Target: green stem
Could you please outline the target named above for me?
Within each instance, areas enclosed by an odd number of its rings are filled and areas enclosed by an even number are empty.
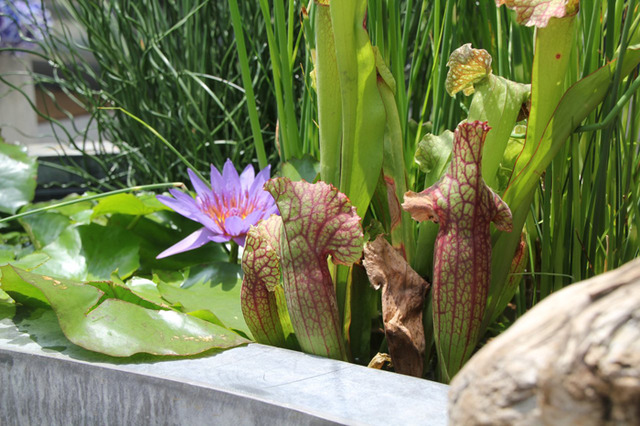
[[[239,247],[237,243],[231,239],[230,244],[229,259],[229,263],[233,264],[237,264],[238,262],[238,253]]]
[[[117,194],[135,191],[153,190],[162,188],[173,187],[184,187],[183,182],[173,182],[169,183],[153,184],[148,185],[136,186],[88,196],[81,197],[71,200],[50,205],[40,208],[24,212],[0,219],[0,223],[8,222],[17,219],[39,213],[82,202],[94,200]]]

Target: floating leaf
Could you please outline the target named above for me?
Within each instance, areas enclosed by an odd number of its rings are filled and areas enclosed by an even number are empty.
[[[63,231],[56,240],[44,247],[41,252],[48,256],[49,260],[32,271],[45,275],[51,275],[62,278],[74,279],[80,281],[85,279],[87,275],[87,265],[85,257],[82,254],[82,241],[77,227],[70,226]]]
[[[150,194],[137,195],[127,193],[112,195],[101,199],[93,209],[92,217],[108,214],[123,214],[141,216],[162,210],[168,210],[165,206],[156,199],[155,195]]]
[[[336,295],[329,271],[327,257],[331,256],[334,264],[350,265],[361,257],[363,248],[363,234],[358,215],[346,196],[334,187],[323,182],[312,184],[305,182],[292,182],[286,178],[277,178],[267,182],[264,188],[274,196],[284,223],[281,237],[280,254],[285,294],[293,327],[301,347],[305,352],[340,359],[347,359]]]
[[[20,224],[24,227],[32,242],[38,250],[56,240],[65,229],[71,225],[71,220],[65,215],[55,212],[45,212],[25,217],[19,220]]]
[[[516,11],[516,21],[520,24],[527,26],[535,26],[539,28],[546,27],[551,17],[560,18],[577,13],[579,6],[579,0],[495,0],[498,7],[504,4],[507,7]]]
[[[482,80],[492,72],[491,67],[492,57],[485,49],[475,49],[471,47],[471,43],[467,43],[452,52],[447,63],[450,68],[445,83],[445,87],[448,93],[452,96],[461,91],[467,96],[474,93],[474,84]]]
[[[211,312],[223,322],[225,326],[240,331],[250,336],[250,332],[245,322],[242,312],[240,299],[241,289],[241,270],[239,265],[220,262],[213,262],[206,265],[191,268],[188,276],[180,288],[164,282],[158,282],[158,288],[163,298],[170,303],[182,305],[184,312],[207,310]]]
[[[14,214],[21,207],[25,205],[33,199],[35,192],[36,184],[37,166],[36,159],[28,156],[26,148],[16,145],[7,144],[0,137],[0,212]]]
[[[162,307],[168,308],[169,307],[167,303],[162,297],[160,292],[157,287],[157,284],[151,280],[139,277],[131,277],[125,284],[131,291],[141,298]]]
[[[137,238],[121,228],[103,226],[95,224],[84,225],[77,228],[82,242],[82,254],[86,260],[87,268],[87,274],[86,279],[93,280],[99,280],[110,279],[112,272],[117,270],[120,277],[125,278],[134,273],[139,268],[139,243]]]
[[[137,238],[140,245],[140,268],[146,272],[158,270],[178,270],[202,263],[202,259],[209,261],[216,261],[227,259],[228,255],[224,252],[220,244],[207,244],[198,249],[162,259],[155,259],[161,251],[195,231],[201,225],[173,212],[167,211],[160,211],[143,217],[119,214],[114,214],[109,218],[108,226],[111,230],[117,228]]]
[[[129,356],[141,352],[157,355],[192,355],[216,348],[228,348],[249,342],[235,333],[219,326],[179,312],[163,309],[137,297],[126,289],[112,283],[85,283],[64,279],[56,279],[28,272],[9,266],[4,266],[1,284],[3,289],[12,289],[30,287],[33,293],[45,298],[57,315],[60,326],[66,337],[75,344],[90,350],[117,357]],[[129,301],[113,298],[126,297]]]

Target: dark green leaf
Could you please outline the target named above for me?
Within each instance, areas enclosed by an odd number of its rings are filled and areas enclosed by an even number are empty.
[[[287,162],[282,164],[281,169],[281,176],[290,178],[293,181],[305,180],[306,181],[312,183],[317,179],[320,172],[320,163],[313,157],[307,154],[300,159],[294,158],[291,159]]]
[[[20,223],[25,229],[36,248],[40,249],[54,241],[71,223],[71,220],[66,216],[60,213],[52,212],[45,212],[37,214],[20,219]]]
[[[87,279],[94,280],[110,279],[111,273],[117,269],[120,277],[126,278],[139,268],[139,240],[121,228],[100,226],[96,224],[78,226],[78,230],[82,243],[82,251],[87,263]]]

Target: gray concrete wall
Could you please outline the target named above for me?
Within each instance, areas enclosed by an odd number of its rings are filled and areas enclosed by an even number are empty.
[[[286,350],[255,344],[207,355],[199,358],[166,360],[139,358],[95,362],[90,359],[99,357],[65,341],[51,315],[44,313],[37,321],[31,319],[18,326],[8,319],[0,320],[0,423],[4,425],[145,425],[149,424],[186,425],[214,424],[249,425],[323,424],[408,425],[413,424],[446,425],[446,395],[448,387],[440,384]],[[32,333],[27,333],[39,320],[43,325],[35,343]]]

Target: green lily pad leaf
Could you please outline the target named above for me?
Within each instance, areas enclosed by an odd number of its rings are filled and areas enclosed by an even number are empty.
[[[156,283],[148,279],[134,276],[125,283],[125,286],[131,290],[134,294],[143,299],[162,307],[169,308],[167,303],[162,297]]]
[[[35,192],[36,185],[37,165],[36,159],[28,156],[26,152],[26,147],[8,144],[0,138],[0,212],[12,214],[15,214],[19,208],[25,205],[33,199]]]
[[[183,271],[168,270],[153,270],[153,277],[152,281],[156,284],[156,287],[159,282],[163,282],[166,284],[172,285],[176,287],[180,287],[185,280],[185,276]],[[186,269],[186,272],[189,272],[189,269]]]
[[[471,47],[471,43],[467,43],[452,52],[447,63],[450,68],[445,81],[445,87],[448,93],[452,96],[461,91],[467,96],[474,93],[474,84],[482,80],[492,72],[491,67],[492,57],[485,49],[475,49]]]
[[[3,306],[16,304],[15,303],[15,302],[7,293],[0,289],[0,309],[3,307]],[[3,317],[1,309],[0,311],[0,318],[2,318]]]
[[[81,280],[85,280],[87,273],[87,263],[82,251],[82,241],[77,227],[72,226],[65,229],[58,237],[55,241],[42,248],[41,252],[48,256],[49,260],[40,266],[32,271],[44,275],[50,275],[62,278]]]
[[[293,158],[287,162],[282,164],[281,169],[281,175],[289,178],[294,181],[304,180],[308,182],[313,182],[317,180],[320,172],[320,163],[310,155],[306,154],[301,159]]]
[[[151,194],[136,195],[127,193],[128,194],[118,194],[107,197],[101,199],[93,209],[93,213],[92,217],[108,214],[115,214],[113,213],[141,216],[162,210],[168,209],[156,199],[155,195]]]
[[[16,268],[11,265],[7,265],[0,267],[0,288],[17,302],[27,306],[38,307],[49,306],[49,301],[39,289],[28,284],[21,279],[16,272]]]
[[[239,265],[217,262],[210,264],[191,268],[188,276],[180,288],[163,282],[158,282],[158,288],[163,298],[170,303],[183,305],[183,312],[190,312],[202,310],[208,310],[214,314],[228,327],[242,332],[247,335],[251,335],[243,316],[241,306],[241,283],[242,279],[241,270]]]
[[[137,353],[147,353],[155,355],[192,355],[216,348],[227,348],[237,346],[249,342],[233,332],[201,319],[171,310],[154,310],[126,301],[108,297],[118,295],[113,286],[111,295],[106,295],[99,287],[104,285],[100,283],[89,284],[65,279],[56,279],[13,268],[13,276],[3,273],[2,283],[3,289],[7,282],[23,281],[22,285],[29,285],[40,291],[50,303],[58,318],[62,331],[71,342],[86,349],[117,357],[130,356]]]
[[[202,263],[203,259],[209,261],[226,260],[228,256],[219,244],[207,244],[197,249],[161,259],[156,259],[157,255],[164,250],[202,226],[173,212],[165,211],[159,211],[148,216],[138,217],[129,215],[115,214],[110,217],[108,223],[109,229],[119,228],[131,235],[138,237],[140,248],[139,252],[140,262],[140,268],[146,273],[157,270],[178,270]]]
[[[40,249],[56,240],[65,229],[71,225],[71,221],[68,216],[55,212],[46,212],[25,217],[19,220],[20,223],[24,228],[36,248]]]
[[[125,278],[134,273],[139,268],[139,240],[121,228],[103,226],[96,224],[90,224],[77,227],[82,243],[82,251],[87,263],[87,280],[102,280],[109,279],[112,272],[117,269],[120,277]]]
[[[208,310],[199,310],[197,311],[189,312],[186,314],[193,316],[220,326],[225,327],[224,323],[222,323],[218,317],[210,311]]]
[[[113,271],[118,270],[119,276],[126,278],[139,268],[139,241],[135,236],[123,229],[116,227],[106,227],[96,224],[77,226],[72,225],[63,230],[56,239],[42,248],[39,252],[49,257],[48,261],[35,269],[34,272],[55,277],[79,280],[105,280],[110,278]],[[47,230],[43,232],[43,241],[46,241]]]
[[[20,258],[6,263],[11,263],[12,265],[28,271],[30,271],[42,265],[51,258],[45,253],[39,252],[34,252]]]
[[[520,24],[527,26],[535,26],[539,28],[546,27],[551,17],[560,18],[577,13],[579,8],[579,0],[495,0],[498,7],[504,4],[509,8],[516,11],[516,21]]]
[[[14,251],[10,249],[0,249],[0,265],[8,263],[15,259]]]
[[[104,293],[101,300],[112,299],[116,299],[144,307],[145,308],[154,310],[167,309],[171,309],[168,307],[164,307],[146,300],[140,297],[129,288],[122,284],[111,281],[91,281],[86,283],[88,285],[94,286]]]
[[[420,141],[416,149],[415,160],[419,167],[427,176],[427,185],[429,186],[437,181],[443,173],[451,157],[453,145],[453,132],[447,130],[438,136],[431,134],[426,134]]]

